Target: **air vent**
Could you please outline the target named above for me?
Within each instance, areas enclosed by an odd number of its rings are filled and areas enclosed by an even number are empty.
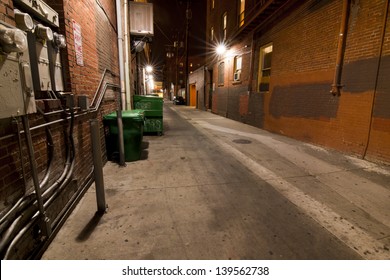
[[[135,2],[130,2],[130,31],[131,35],[136,36],[141,36],[152,37],[154,32],[153,25],[153,4],[149,3]]]

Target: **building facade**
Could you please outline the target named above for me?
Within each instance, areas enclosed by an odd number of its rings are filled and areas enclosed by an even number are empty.
[[[381,0],[346,0],[342,1],[330,0],[284,1],[256,0],[219,1],[207,0],[207,41],[208,53],[207,62],[208,74],[206,78],[212,111],[217,114],[261,128],[297,139],[332,148],[377,162],[390,163],[390,82],[386,78],[390,73],[390,38],[389,1]],[[222,54],[216,54],[215,49],[220,44],[224,44],[228,50]]]
[[[97,119],[99,123],[103,156],[102,160],[106,162],[102,116],[118,108],[119,67],[115,1],[107,0],[65,0],[40,1],[8,0],[0,0],[0,66],[1,76],[0,87],[1,95],[9,97],[0,100],[2,111],[0,122],[0,252],[2,259],[20,259],[37,258],[59,229],[73,208],[93,181],[93,169],[90,120]],[[102,97],[100,106],[99,94],[107,84],[112,84]],[[29,102],[31,109],[23,111],[23,102]],[[22,96],[20,108],[18,102],[13,103],[17,96]],[[91,209],[91,218],[97,210]],[[14,83],[14,87],[6,87]]]

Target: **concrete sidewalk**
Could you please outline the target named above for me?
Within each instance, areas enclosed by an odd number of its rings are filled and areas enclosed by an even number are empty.
[[[308,259],[356,259],[390,259],[390,168],[365,161],[330,150],[297,141],[190,107],[165,104],[164,113],[164,136],[144,136],[148,146],[144,160],[128,163],[124,169],[111,162],[107,163],[104,169],[108,213],[101,217],[95,215],[96,201],[93,186],[87,193],[41,259]],[[223,229],[221,223],[227,216],[241,221],[229,225],[228,229]],[[282,237],[284,229],[296,244],[284,242],[276,239]],[[258,225],[260,220],[270,228],[269,237],[263,226]],[[321,245],[326,239],[331,241],[323,248],[309,248]],[[331,251],[340,247],[343,253],[338,256]],[[235,191],[231,185],[242,187],[237,193],[229,194]],[[298,229],[308,228],[306,238]],[[276,201],[266,200],[264,195],[272,195]],[[272,219],[277,219],[280,225],[272,225]],[[237,208],[238,216],[231,210],[232,206]],[[281,213],[275,217],[273,211]]]

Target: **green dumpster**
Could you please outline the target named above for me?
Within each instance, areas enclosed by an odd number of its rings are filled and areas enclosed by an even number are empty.
[[[160,135],[163,133],[163,98],[154,96],[134,95],[133,98],[134,109],[140,109],[144,110],[145,120],[144,133],[156,133]]]
[[[125,161],[128,162],[139,160],[141,158],[143,133],[144,127],[144,110],[127,110],[122,112],[123,131],[124,143]],[[117,116],[116,111],[110,114],[103,117],[103,121],[105,125],[108,129],[108,133],[106,137],[107,158],[110,160],[115,160],[118,156],[119,151],[118,138],[118,133]]]

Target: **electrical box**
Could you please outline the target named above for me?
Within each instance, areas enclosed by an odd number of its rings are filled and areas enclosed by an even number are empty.
[[[39,77],[39,88],[36,89],[38,90],[45,91],[50,90],[52,89],[50,75],[49,59],[47,41],[41,40],[37,40],[36,43],[36,51],[38,67]]]
[[[130,34],[134,36],[141,36],[152,37],[154,33],[153,22],[153,3],[133,2],[129,2],[130,14]]]
[[[36,16],[47,23],[51,24],[52,26],[59,27],[59,20],[58,13],[54,10],[42,0],[14,0],[14,1],[22,6],[24,10]]]
[[[36,107],[32,79],[31,74],[29,54],[27,49],[21,46],[20,41],[17,45],[12,40],[12,36],[6,35],[15,32],[21,36],[26,36],[26,34],[20,30],[7,25],[0,21],[0,119],[28,114],[36,112]],[[14,45],[15,50],[10,48],[9,44]],[[26,42],[27,47],[27,38],[25,38]]]
[[[64,84],[63,77],[62,66],[60,56],[60,52],[54,52],[52,56],[53,60],[54,68],[54,78],[55,84],[53,85],[54,87],[54,91],[60,92],[64,91]]]
[[[57,33],[58,29],[58,13],[53,10],[50,6],[41,0],[15,0],[16,8],[14,11],[18,18],[16,22],[18,27],[22,29],[27,28],[28,49],[31,63],[31,70],[34,90],[37,98],[52,98],[53,91],[58,93],[64,91],[63,67],[61,61],[61,49],[66,48],[66,41],[65,36]]]

